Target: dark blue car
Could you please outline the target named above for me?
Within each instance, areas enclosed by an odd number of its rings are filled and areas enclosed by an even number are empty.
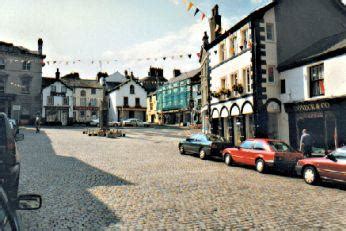
[[[180,142],[179,143],[179,150],[181,154],[198,154],[201,159],[205,159],[210,156],[222,156],[222,151],[226,148],[231,147],[230,143],[225,141],[222,137],[216,135],[210,134],[192,134],[191,136]]]

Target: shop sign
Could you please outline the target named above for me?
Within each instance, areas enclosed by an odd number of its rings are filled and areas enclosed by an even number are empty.
[[[74,110],[88,110],[93,111],[94,110],[98,110],[98,107],[84,106],[74,106]]]
[[[304,104],[297,105],[293,107],[294,110],[298,112],[305,112],[318,110],[322,110],[329,109],[330,107],[330,103],[326,102],[322,102],[320,103]]]
[[[21,109],[21,105],[13,105],[12,108],[13,111],[20,111]]]

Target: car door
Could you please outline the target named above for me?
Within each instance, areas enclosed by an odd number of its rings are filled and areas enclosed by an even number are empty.
[[[329,163],[328,164],[328,168],[324,169],[326,173],[327,175],[328,173],[329,178],[339,181],[341,181],[346,182],[346,150],[345,148],[343,152],[342,149],[337,149],[333,155],[335,159],[336,160],[327,159]]]
[[[187,138],[185,143],[184,144],[184,150],[189,153],[193,153],[193,143],[195,139],[196,136],[197,135],[193,134]]]
[[[194,141],[192,143],[192,149],[193,153],[199,153],[200,150],[203,145],[202,145],[204,137],[204,134],[197,134],[195,137]]]
[[[265,162],[270,163],[274,161],[274,155],[271,156],[270,151],[267,147],[266,149],[267,144],[262,141],[255,141],[253,147],[253,149],[249,151],[248,160],[247,158],[248,163],[247,164],[254,166],[256,165],[256,159],[259,157],[261,157]]]
[[[239,148],[234,154],[232,152],[232,157],[234,160],[234,161],[242,164],[246,164],[250,163],[249,158],[250,160],[251,153],[254,143],[255,142],[251,141],[247,140],[242,143]]]

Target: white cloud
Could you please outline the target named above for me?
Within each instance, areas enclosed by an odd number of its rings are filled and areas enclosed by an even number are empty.
[[[262,0],[251,0],[251,3],[256,4],[262,3],[264,1]]]
[[[176,5],[178,5],[180,0],[168,0],[171,2]]]

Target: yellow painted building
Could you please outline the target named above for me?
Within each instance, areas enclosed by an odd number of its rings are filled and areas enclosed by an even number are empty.
[[[146,110],[147,118],[147,122],[155,123],[158,124],[159,122],[159,116],[157,110],[156,92],[153,92],[149,94],[147,98],[147,112]]]

